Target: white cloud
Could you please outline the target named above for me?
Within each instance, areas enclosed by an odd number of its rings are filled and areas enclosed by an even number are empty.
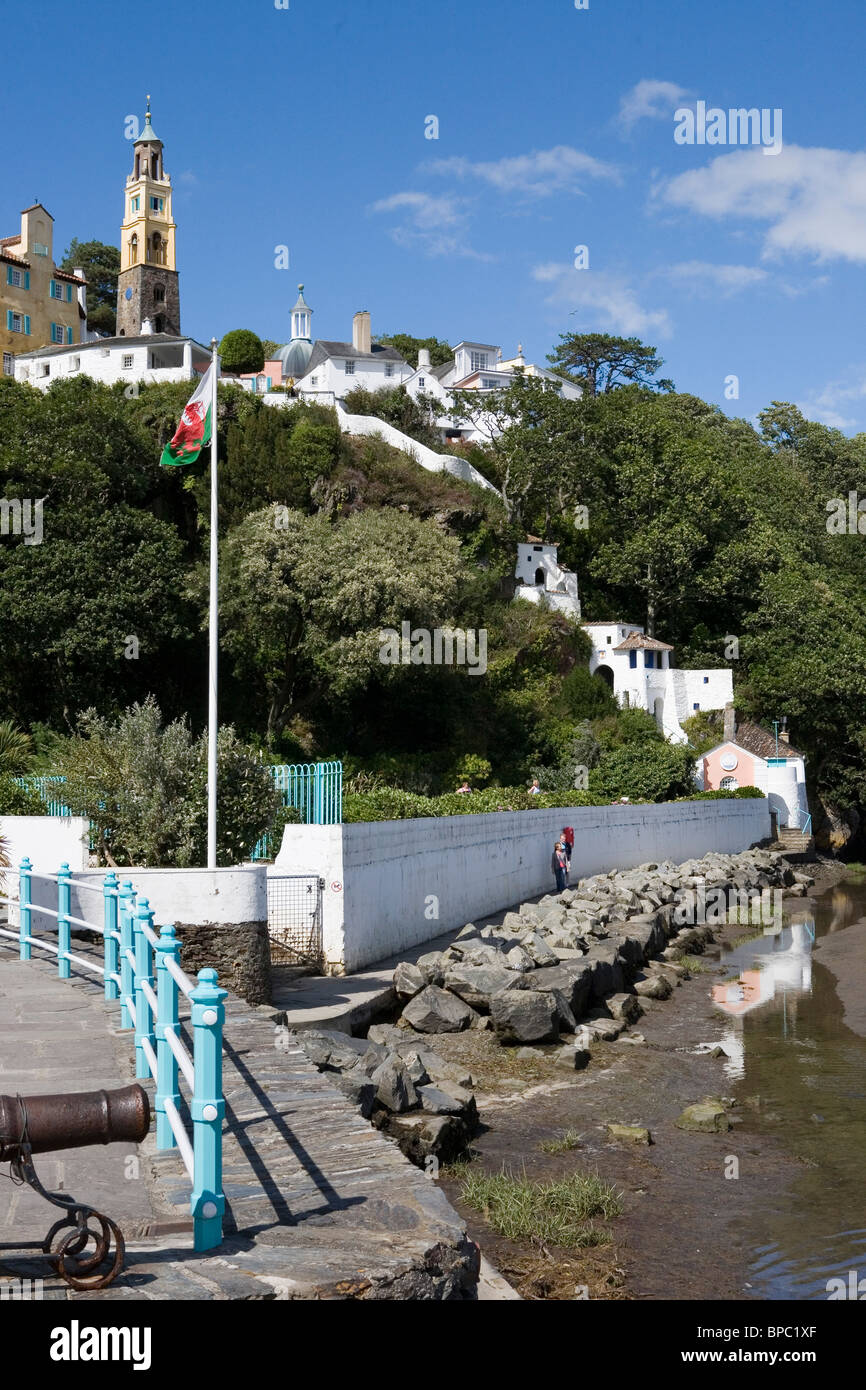
[[[560,192],[581,193],[583,183],[590,179],[606,179],[618,182],[620,175],[615,166],[605,163],[570,146],[560,145],[547,150],[537,150],[530,153],[489,162],[474,162],[460,156],[432,161],[423,166],[427,171],[442,175],[451,175],[463,180],[471,180],[492,186],[501,192],[544,197]]]
[[[687,90],[674,83],[658,80],[645,79],[640,81],[621,98],[617,123],[626,131],[630,131],[636,122],[642,119],[673,119],[675,110],[689,94]]]
[[[400,213],[402,218],[390,231],[391,238],[399,245],[418,248],[428,255],[457,255],[482,260],[491,260],[491,256],[474,250],[465,239],[468,222],[468,200],[446,195],[435,196],[422,192],[404,191],[379,200],[371,205],[370,210],[375,213]]]
[[[838,259],[859,263],[866,262],[866,153],[787,145],[775,159],[766,159],[761,149],[738,150],[715,158],[707,166],[681,174],[655,187],[654,200],[708,217],[719,219],[743,218],[768,224],[764,234],[763,255],[768,258],[785,254],[812,255],[820,262]]]
[[[666,338],[673,331],[667,310],[646,310],[639,303],[636,291],[624,276],[608,271],[577,270],[562,263],[551,262],[536,266],[531,273],[538,282],[550,288],[544,300],[547,304],[579,313],[586,321],[582,329],[607,331],[626,336],[644,337],[649,334]]]
[[[770,278],[768,272],[760,268],[734,264],[715,264],[698,260],[675,263],[668,269],[658,273],[696,294],[716,293],[727,297],[762,283]]]
[[[807,397],[797,403],[806,417],[839,429],[863,429],[863,405],[866,400],[866,365],[862,364],[851,369],[845,378],[827,384],[820,390],[809,393]],[[856,408],[856,402],[861,406],[860,418],[843,413],[843,409]]]

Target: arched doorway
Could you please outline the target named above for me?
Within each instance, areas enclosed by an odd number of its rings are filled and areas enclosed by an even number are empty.
[[[535,570],[535,585],[544,587],[545,582],[545,571],[540,567]]]
[[[600,664],[594,672],[595,676],[601,678],[612,692],[614,687],[614,677],[612,669],[607,664]]]

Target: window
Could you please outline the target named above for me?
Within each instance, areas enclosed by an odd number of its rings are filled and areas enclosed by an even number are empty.
[[[704,676],[703,681],[704,685],[709,683],[709,678],[708,676]]]
[[[48,256],[49,252],[49,248],[46,244],[36,241],[33,246],[33,253],[40,256]]]
[[[420,390],[424,390],[426,382],[424,376],[420,376],[417,383]]]
[[[43,377],[48,377],[50,374],[50,363],[43,363],[40,367],[40,372],[39,374]]]
[[[311,386],[315,387],[318,383],[318,377],[315,375],[311,377],[310,382]]]
[[[59,300],[64,300],[64,285],[55,279],[50,282],[50,297]]]
[[[629,665],[631,669],[636,669],[637,665],[637,651],[629,651]]]
[[[700,708],[700,707],[699,703],[694,703],[693,706],[693,710],[697,712]]]
[[[165,296],[165,291],[163,286],[156,286],[154,290],[154,300],[156,303],[160,303],[164,302]]]
[[[606,638],[606,642],[609,646],[612,642],[612,638],[609,634]]]
[[[132,264],[136,263],[138,259],[138,239],[136,234],[133,234],[130,240],[130,260]]]
[[[14,376],[14,358],[13,354],[4,351],[3,356],[3,375],[8,376]]]
[[[732,776],[726,776],[720,780],[720,789],[727,790],[736,790],[738,787],[738,782],[736,778]]]
[[[67,371],[74,372],[80,369],[80,357],[76,356],[69,359]]]
[[[122,366],[123,370],[131,370],[134,364],[134,354],[123,354],[122,359]]]
[[[140,209],[140,196],[136,195],[130,199],[130,212],[138,212]]]
[[[385,377],[389,378],[393,377],[394,371],[394,364],[390,362],[385,364]]]
[[[66,344],[66,330],[64,326],[56,323],[51,323],[51,342],[57,344]]]
[[[23,287],[23,276],[21,270],[11,267],[7,267],[7,284],[13,287],[18,288]]]
[[[487,353],[476,352],[474,350],[470,355],[471,368],[472,372],[486,369],[488,364],[488,357]]]
[[[355,360],[345,360],[345,373],[348,375],[355,375]]]
[[[500,383],[497,379],[491,378],[482,378],[482,389],[499,389]]]
[[[151,196],[150,201],[150,207],[151,211],[162,212],[164,207],[164,199],[160,197]]]
[[[654,668],[655,664],[655,652],[651,651],[644,651],[644,664],[645,668]]]
[[[30,316],[17,313],[12,310],[7,310],[7,331],[29,335],[30,331]]]

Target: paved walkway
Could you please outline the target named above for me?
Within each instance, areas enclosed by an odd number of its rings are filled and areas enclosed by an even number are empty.
[[[228,1203],[227,1238],[216,1253],[193,1254],[188,1179],[176,1152],[156,1152],[153,1132],[139,1149],[139,1177],[125,1177],[132,1146],[115,1145],[59,1154],[65,1188],[103,1208],[127,1234],[127,1269],[106,1292],[71,1296],[37,1258],[2,1258],[2,1274],[45,1279],[47,1296],[104,1299],[351,1298],[432,1300],[475,1297],[477,1252],[442,1191],[367,1123],[292,1042],[289,1032],[231,995],[227,1002],[224,1069],[227,1121],[224,1143],[224,1179]],[[120,1086],[133,1079],[131,1034],[118,1031],[119,1006],[103,1002],[101,987],[85,974],[61,982],[51,961],[19,962],[12,944],[0,948],[0,1090],[32,1093]],[[53,1220],[52,1209],[34,1194],[20,1194],[0,1176],[0,1239],[41,1238]],[[53,1183],[58,1172],[43,1161],[39,1169]],[[83,955],[89,950],[76,940],[73,950]]]

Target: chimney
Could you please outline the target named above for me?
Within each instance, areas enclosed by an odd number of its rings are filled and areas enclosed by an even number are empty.
[[[726,704],[724,711],[724,718],[723,735],[725,743],[734,741],[736,731],[735,710],[733,704]]]
[[[352,339],[355,350],[362,353],[371,353],[371,319],[368,311],[360,311],[353,316],[353,335]]]
[[[787,729],[780,729],[779,734],[779,740],[789,745],[789,734]]]

